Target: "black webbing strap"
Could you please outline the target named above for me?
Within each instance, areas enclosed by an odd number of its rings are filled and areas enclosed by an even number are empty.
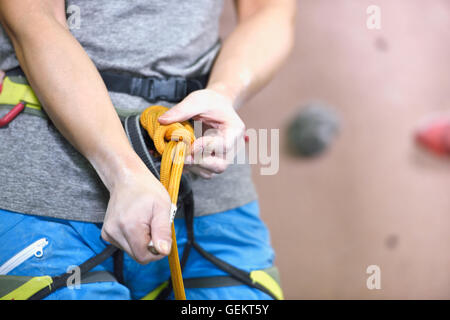
[[[152,103],[159,101],[175,102],[179,102],[192,92],[198,90],[205,88],[210,75],[206,75],[195,78],[171,77],[165,79],[153,77],[135,77],[122,74],[107,72],[100,72],[104,82],[109,91],[124,93],[141,97]]]
[[[233,286],[239,286],[243,284],[242,282],[230,276],[213,276],[209,277],[205,277],[189,278],[184,279],[184,284],[185,288],[189,289],[191,288],[195,289],[202,288],[219,288]]]
[[[210,253],[204,250],[198,243],[194,242],[193,247],[206,259],[215,265],[222,270],[228,273],[232,277],[241,282],[241,283],[260,290],[270,296],[276,300],[277,298],[266,288],[258,283],[254,282],[251,278],[249,273],[243,270],[237,268],[228,263],[223,260],[218,258]]]
[[[17,67],[6,71],[5,74],[5,75],[10,77],[12,76],[16,76],[25,77],[25,75],[21,68],[19,67]]]
[[[117,281],[118,282],[123,285],[124,285],[124,277],[123,273],[124,263],[124,251],[118,249],[113,255],[113,264],[114,276]]]
[[[92,269],[113,255],[118,249],[110,244],[99,254],[91,258],[83,263],[79,266],[80,270],[80,276],[82,277],[88,273]],[[40,300],[44,298],[53,292],[60,288],[67,286],[67,282],[72,273],[65,273],[58,276],[52,277],[53,282],[50,287],[46,287],[36,293],[29,298],[29,300]]]
[[[154,176],[159,179],[161,174],[159,174],[161,163],[151,156],[149,150],[154,149],[154,147],[148,143],[153,143],[147,132],[141,128],[140,121],[140,115],[136,115],[127,117],[123,120],[123,124],[125,131],[134,150]]]

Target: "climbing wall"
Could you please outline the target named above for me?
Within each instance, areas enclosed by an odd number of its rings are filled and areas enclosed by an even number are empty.
[[[288,62],[274,80],[239,112],[249,128],[280,128],[280,169],[276,175],[262,177],[259,166],[254,166],[254,176],[260,196],[263,218],[270,230],[287,299],[329,299],[450,298],[450,159],[435,158],[417,147],[412,138],[418,122],[432,114],[450,110],[450,4],[444,0],[435,0],[432,7],[420,0],[375,1],[380,10],[381,29],[368,29],[367,24],[371,12],[368,8],[374,1],[358,0],[303,0],[299,2],[295,50]],[[301,106],[317,100],[323,101],[334,108],[342,121],[339,135],[330,148],[318,158],[302,158],[289,155],[284,144],[286,137],[286,126]],[[222,21],[224,35],[231,30],[236,20],[228,0]],[[375,272],[369,266],[379,270],[381,288],[368,289],[367,280]]]

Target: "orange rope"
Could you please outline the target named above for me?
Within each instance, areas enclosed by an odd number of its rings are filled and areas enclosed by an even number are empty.
[[[171,199],[172,205],[176,206],[178,197],[179,189],[186,153],[195,139],[194,131],[189,122],[175,123],[168,125],[163,125],[158,122],[158,118],[169,109],[162,106],[152,106],[143,111],[140,117],[140,122],[153,140],[156,150],[162,155],[160,175],[160,181],[167,190]],[[171,272],[172,283],[176,300],[186,300],[178,252],[174,225],[172,220],[172,249],[169,255],[169,264]]]

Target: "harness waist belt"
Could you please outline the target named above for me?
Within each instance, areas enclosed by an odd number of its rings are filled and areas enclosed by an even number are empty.
[[[169,77],[165,78],[149,77],[136,77],[128,75],[106,71],[99,71],[100,74],[108,90],[114,92],[123,93],[144,98],[150,103],[154,103],[158,101],[179,102],[183,100],[186,96],[194,91],[202,89],[206,87],[209,78],[209,74],[202,75],[197,77],[188,78],[180,77]],[[6,72],[6,76],[25,77],[21,68],[17,67]]]
[[[109,91],[124,93],[141,97],[152,103],[159,101],[175,102],[179,102],[192,92],[198,90],[205,88],[210,75],[206,75],[195,78],[169,77],[170,78],[163,79],[152,77],[134,77],[126,75],[107,72],[100,72],[105,84]]]

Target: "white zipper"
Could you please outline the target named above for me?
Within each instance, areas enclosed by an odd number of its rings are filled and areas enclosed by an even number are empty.
[[[0,275],[5,275],[15,268],[33,256],[38,257],[42,257],[43,253],[43,248],[49,244],[46,238],[41,238],[25,248],[19,252],[7,261],[4,264],[0,266]]]

